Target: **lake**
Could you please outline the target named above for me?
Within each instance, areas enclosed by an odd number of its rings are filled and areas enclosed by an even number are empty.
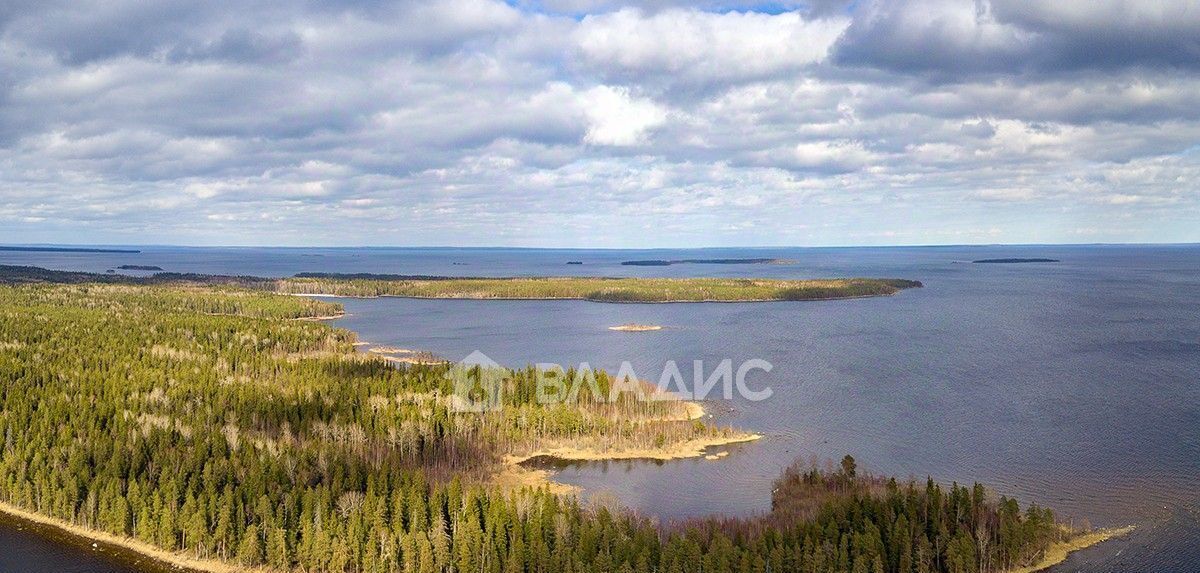
[[[664,521],[714,513],[747,515],[768,509],[772,481],[793,459],[856,457],[860,467],[880,474],[984,484],[1002,494],[1053,507],[1064,517],[1101,526],[1139,525],[1131,536],[1077,553],[1059,571],[1194,571],[1200,568],[1200,246],[1041,246],[657,250],[387,249],[145,248],[141,254],[0,252],[0,263],[102,272],[123,264],[158,265],[169,271],[282,276],[308,271],[497,276],[566,275],[781,277],[786,278],[853,276],[910,278],[927,285],[892,297],[818,302],[667,304],[605,304],[576,301],[495,301],[384,299],[342,299],[349,316],[332,323],[355,331],[368,342],[426,350],[454,360],[478,350],[506,366],[544,362],[614,369],[627,360],[642,378],[656,380],[672,359],[690,382],[694,362],[766,360],[773,369],[752,375],[751,386],[772,388],[771,398],[756,402],[736,398],[705,403],[715,422],[762,433],[762,441],[728,447],[730,455],[715,461],[617,462],[559,465],[554,477]],[[622,260],[743,257],[795,259],[789,265],[725,265],[621,266]],[[1060,259],[1057,263],[972,265],[971,260],[1006,257]],[[610,331],[607,327],[626,323],[660,324],[664,330],[636,333]],[[59,570],[30,557],[31,571]],[[1,535],[0,545],[23,544]]]

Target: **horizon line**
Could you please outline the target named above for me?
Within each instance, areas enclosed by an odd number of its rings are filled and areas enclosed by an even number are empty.
[[[282,245],[256,244],[181,244],[159,243],[94,243],[40,242],[20,243],[0,242],[0,247],[135,247],[196,249],[213,248],[244,249],[415,249],[440,250],[469,249],[492,250],[572,250],[576,251],[691,250],[748,249],[833,249],[856,248],[936,248],[959,247],[1047,247],[1110,246],[1199,246],[1200,241],[1168,242],[1142,242],[1100,242],[1054,243],[918,243],[880,245],[866,244],[819,245],[743,245],[682,247],[674,246],[620,247],[568,247],[538,246],[474,245]]]

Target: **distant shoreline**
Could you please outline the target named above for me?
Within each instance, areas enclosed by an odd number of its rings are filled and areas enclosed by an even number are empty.
[[[975,264],[1011,264],[1034,263],[1050,263],[1061,262],[1060,260],[1047,258],[996,258],[992,259],[983,259],[971,261]]]
[[[31,252],[60,252],[83,253],[115,253],[134,254],[141,253],[141,250],[127,249],[97,248],[85,247],[49,247],[27,246],[0,246],[0,251]]]
[[[654,259],[621,261],[620,265],[631,266],[665,266],[685,264],[739,265],[744,264],[795,264],[796,260],[777,258],[719,258],[715,259]]]
[[[757,298],[749,299],[683,299],[661,300],[609,300],[574,297],[524,297],[460,296],[427,296],[392,294],[364,295],[347,295],[316,293],[274,292],[282,295],[321,298],[373,299],[390,298],[425,300],[507,301],[579,301],[609,304],[676,304],[709,303],[734,304],[739,303],[761,303],[816,302],[846,300],[895,296],[897,292],[822,298],[796,299]]]

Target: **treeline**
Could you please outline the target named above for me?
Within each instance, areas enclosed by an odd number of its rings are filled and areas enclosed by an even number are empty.
[[[455,414],[447,400],[453,388],[445,365],[394,367],[381,359],[353,353],[354,334],[312,322],[285,319],[330,313],[329,303],[229,289],[86,284],[0,287],[0,500],[75,524],[139,539],[165,549],[278,570],[357,572],[733,572],[990,572],[1029,562],[1065,533],[1044,509],[1020,510],[1012,500],[989,500],[980,489],[899,483],[858,475],[850,459],[837,470],[793,469],[780,478],[770,514],[747,520],[703,520],[663,528],[630,513],[586,506],[543,489],[501,490],[488,481],[501,455],[577,439],[587,444],[669,443],[724,432],[700,423],[655,421],[673,414],[674,403],[625,401],[596,405],[585,397],[548,407],[535,401],[531,369],[505,372],[502,408],[498,412]],[[596,387],[605,394],[615,381],[597,372]]]

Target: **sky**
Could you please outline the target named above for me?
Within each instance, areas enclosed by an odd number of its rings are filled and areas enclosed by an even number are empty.
[[[0,243],[232,245],[630,247],[1020,243],[1198,242],[1200,233],[1200,1],[820,0],[775,3],[575,0],[289,1],[4,0],[0,5]]]

